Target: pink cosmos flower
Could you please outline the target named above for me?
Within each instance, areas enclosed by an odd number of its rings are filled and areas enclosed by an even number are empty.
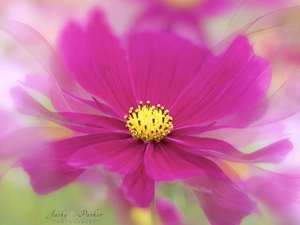
[[[101,165],[112,171],[124,176],[122,188],[127,198],[137,205],[147,207],[155,195],[155,182],[163,182],[200,177],[195,185],[203,190],[205,200],[201,204],[212,224],[238,224],[242,218],[255,210],[255,203],[246,195],[242,189],[229,179],[216,163],[216,159],[248,163],[276,163],[281,161],[292,148],[291,142],[287,139],[278,140],[251,153],[245,154],[229,143],[223,140],[205,137],[204,133],[228,129],[241,129],[253,125],[258,126],[271,123],[287,117],[299,110],[290,97],[279,109],[276,103],[289,94],[293,97],[294,93],[286,91],[296,90],[295,83],[299,78],[295,75],[277,92],[270,97],[266,96],[271,80],[271,71],[267,61],[255,55],[246,37],[238,36],[221,55],[215,56],[208,49],[198,47],[187,40],[173,34],[164,32],[146,33],[133,33],[120,40],[112,34],[102,14],[96,9],[90,16],[86,26],[71,22],[62,31],[58,40],[58,49],[64,60],[37,34],[29,28],[13,23],[3,29],[23,42],[26,47],[33,43],[31,53],[38,55],[42,49],[35,46],[41,43],[51,56],[50,60],[38,58],[50,75],[46,80],[38,75],[30,76],[21,84],[40,92],[49,98],[56,112],[50,111],[19,86],[12,89],[11,93],[19,112],[51,121],[74,131],[74,137],[52,142],[43,138],[36,146],[30,146],[32,152],[21,160],[24,169],[30,176],[33,189],[40,194],[46,194],[73,182],[89,168],[96,165]],[[28,38],[18,36],[14,30],[27,30]],[[214,218],[216,207],[222,216],[224,223]],[[225,187],[226,195],[222,194]]]

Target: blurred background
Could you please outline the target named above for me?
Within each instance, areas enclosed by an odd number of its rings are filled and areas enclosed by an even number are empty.
[[[28,175],[20,168],[9,169],[16,159],[12,158],[0,161],[0,173],[3,177],[0,183],[0,225],[37,225],[60,224],[75,224],[122,225],[122,211],[119,207],[121,203],[110,195],[118,195],[110,193],[111,186],[102,184],[102,181],[94,181],[78,182],[45,196],[36,195],[31,187]],[[9,20],[17,20],[29,25],[39,32],[54,46],[56,37],[62,26],[71,18],[79,19],[84,17],[93,6],[97,5],[103,8],[115,33],[120,36],[130,28],[140,29],[141,25],[147,23],[147,29],[160,29],[162,25],[167,23],[168,18],[160,19],[168,13],[163,10],[159,16],[159,22],[152,23],[151,18],[155,17],[151,10],[147,12],[150,2],[141,0],[5,0],[0,0],[0,23]],[[254,19],[271,11],[290,6],[300,5],[300,0],[287,1],[283,0],[246,1],[232,0],[219,6],[221,2],[200,10],[196,10],[198,1],[184,1],[160,0],[174,11],[179,9],[186,13],[188,7],[192,8],[193,22],[188,24],[186,17],[181,22],[179,17],[169,16],[170,21],[179,20],[178,25],[169,29],[196,42],[200,35],[202,43],[211,47],[216,45],[226,36]],[[300,17],[299,11],[290,10],[277,16],[275,21],[265,21],[277,24],[286,24],[278,30],[269,30],[249,36],[254,46],[256,53],[268,59],[272,66],[274,74],[272,85],[274,89],[283,83],[294,68],[300,61]],[[41,66],[27,51],[21,44],[5,33],[0,31],[0,108],[3,113],[1,120],[5,117],[13,118],[9,125],[16,123],[26,124],[31,122],[29,118],[22,119],[15,110],[9,94],[9,89],[16,85],[17,80],[24,80],[25,75],[34,72],[44,71]],[[183,213],[188,225],[194,225],[199,224],[208,225],[209,223],[200,208],[186,200],[186,191],[179,185],[160,185],[158,194],[172,199]],[[286,132],[292,134],[291,138],[295,145],[295,151],[291,153],[283,163],[275,168],[296,168],[299,164],[300,151],[299,136],[299,115],[285,122]],[[278,222],[277,216],[264,206],[260,205],[261,212],[263,216],[255,215],[248,216],[242,221],[242,225],[290,225]],[[152,225],[150,209],[141,209],[126,205],[132,225]],[[73,216],[84,212],[91,214],[96,212],[103,215],[96,217],[91,216],[78,218]],[[66,213],[69,220],[61,220],[55,221],[47,219],[56,213],[59,220]],[[193,31],[192,26],[198,27],[197,32]],[[202,0],[207,3],[212,0]],[[300,211],[300,207],[294,210]],[[291,225],[297,225],[294,221]]]

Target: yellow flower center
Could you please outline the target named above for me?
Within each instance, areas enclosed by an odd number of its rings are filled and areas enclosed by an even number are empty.
[[[206,0],[161,0],[163,3],[170,7],[172,7],[178,9],[184,9],[191,8],[203,3]]]
[[[174,119],[168,115],[169,111],[164,109],[164,107],[159,104],[155,107],[156,106],[150,106],[150,101],[147,101],[147,105],[143,105],[143,102],[139,102],[139,106],[135,110],[132,106],[129,111],[129,114],[124,116],[127,121],[126,126],[129,130],[133,137],[143,140],[147,142],[154,141],[160,141],[170,133],[173,127],[172,120]]]

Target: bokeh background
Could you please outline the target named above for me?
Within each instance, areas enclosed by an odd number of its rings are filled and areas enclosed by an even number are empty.
[[[31,187],[28,175],[19,168],[9,169],[16,158],[0,161],[0,172],[5,174],[0,183],[0,225],[45,225],[59,223],[45,219],[54,210],[59,213],[65,210],[69,217],[84,210],[92,213],[96,210],[103,214],[100,221],[87,219],[79,221],[60,221],[59,224],[82,224],[113,225],[122,224],[120,211],[117,210],[119,203],[109,197],[109,187],[98,182],[90,181],[74,183],[60,190],[45,196],[36,195]],[[96,5],[104,8],[109,21],[115,33],[120,35],[129,29],[144,9],[143,2],[120,0],[0,0],[0,22],[10,19],[20,21],[33,27],[39,32],[54,46],[56,37],[61,27],[71,18],[79,19],[84,17],[91,8]],[[257,54],[267,58],[271,64],[274,72],[273,89],[283,83],[296,64],[300,62],[300,28],[294,28],[300,25],[300,16],[292,11],[278,19],[285,21],[292,21],[292,27],[288,26],[277,31],[269,31],[251,37]],[[24,47],[4,32],[0,31],[0,109],[19,123],[25,124],[31,122],[29,118],[21,118],[14,109],[8,90],[15,85],[18,80],[23,80],[25,75],[35,71],[42,71],[41,65],[28,53]],[[276,9],[292,5],[300,5],[300,1],[282,1],[275,6],[273,1],[267,4],[254,7],[247,6],[245,10],[238,7],[248,1],[238,1],[235,6],[225,12],[208,17],[201,23],[201,27],[209,37],[209,45],[214,46],[227,34],[241,25],[249,22],[257,16],[268,12],[272,8]],[[161,186],[159,191],[160,195],[170,198],[178,205],[190,225],[200,224],[205,225],[209,224],[202,211],[195,205],[190,203],[185,197],[186,193],[179,184]],[[296,148],[281,165],[277,165],[272,169],[297,168],[300,163],[300,148],[299,137],[300,131],[299,114],[286,122],[286,133],[292,133],[291,138]],[[280,225],[275,215],[261,204],[262,216],[255,215],[248,216],[243,220],[242,225]],[[133,208],[129,209],[129,216],[132,220],[133,225],[151,225],[151,212],[146,209]],[[294,209],[300,212],[300,207]]]

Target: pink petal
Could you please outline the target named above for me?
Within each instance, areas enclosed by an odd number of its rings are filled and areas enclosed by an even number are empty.
[[[157,212],[163,225],[185,225],[187,224],[184,220],[181,213],[174,203],[169,200],[165,199],[157,198],[156,201],[156,206]]]
[[[96,98],[92,97],[90,98],[94,100],[89,100],[85,99],[75,96],[70,93],[66,92],[64,92],[65,98],[69,99],[73,99],[72,100],[77,107],[79,106],[77,105],[82,105],[85,110],[78,110],[78,112],[88,112],[87,110],[87,106],[91,107],[95,109],[93,112],[90,112],[92,114],[96,114],[95,111],[99,113],[105,114],[115,118],[119,118],[117,117],[124,119],[123,115],[121,118],[112,108],[101,102],[99,102]]]
[[[18,112],[24,114],[38,117],[41,115],[45,115],[50,117],[51,112],[42,105],[32,97],[25,91],[21,88],[18,86],[15,87],[10,90],[10,92],[11,96],[15,104],[15,106]]]
[[[119,117],[120,119],[124,119],[124,117],[118,115],[115,111],[105,104],[100,102],[92,96],[90,96],[90,100],[84,99],[74,95],[66,91],[60,89],[52,78],[50,77],[38,75],[27,75],[25,81],[20,81],[21,84],[25,86],[38,91],[50,99],[53,106],[57,111],[62,111],[66,112],[73,111],[78,112],[95,114],[104,115],[109,115],[115,117]]]
[[[90,167],[92,168],[87,168],[84,173],[79,176],[76,180],[76,182],[79,182],[84,184],[93,185],[106,185],[106,177],[101,168],[97,167]]]
[[[29,157],[22,160],[22,166],[29,175],[31,184],[35,192],[39,194],[44,195],[52,192],[64,187],[72,182],[78,178],[85,170],[81,169],[74,168],[67,165],[64,160],[56,159],[56,154],[54,149],[48,146],[41,146],[38,151],[34,152],[34,154]]]
[[[2,137],[0,141],[0,157],[4,157],[6,158],[11,157],[15,157],[20,158],[20,157],[28,154],[42,144],[51,139],[51,137],[47,134],[52,133],[58,133],[63,134],[66,130],[61,128],[45,127],[29,127],[27,128],[21,128]]]
[[[49,80],[49,78],[50,77],[37,74],[33,74],[35,75],[26,75],[25,81],[19,81],[21,84],[32,89],[33,89],[46,96],[49,97],[49,87],[52,86],[48,84],[54,82],[53,80]]]
[[[169,108],[177,98],[184,88],[195,76],[200,69],[206,58],[210,55],[207,49],[202,49],[194,45],[187,40],[173,34],[160,32],[154,33],[143,33],[132,35],[129,39],[129,44],[128,49],[130,62],[134,79],[136,93],[137,99],[145,102],[149,99],[153,105],[160,104],[167,108]]]
[[[123,132],[128,133],[128,132],[125,128],[125,123],[113,118],[110,118],[102,116],[93,115],[89,115],[70,113],[62,113],[60,114],[51,112],[32,97],[20,87],[15,87],[11,89],[11,95],[15,103],[17,109],[20,113],[41,118],[49,120],[59,124],[75,131],[86,133],[97,133],[108,132],[106,130]]]
[[[269,65],[265,60],[254,55],[252,48],[245,37],[238,37],[222,55],[207,61],[203,66],[196,79],[190,81],[190,83],[177,99],[172,108],[169,109],[174,118],[174,126],[179,126],[212,122],[223,117],[242,110],[252,105],[265,95],[269,87],[271,79],[271,73]]]
[[[197,199],[199,205],[203,210],[206,216],[212,225],[235,225],[240,224],[242,219],[246,216],[252,213],[256,208],[256,203],[253,201],[241,190],[233,183],[229,181],[224,181],[216,180],[212,178],[204,177],[200,177],[192,180],[188,182],[194,189],[194,193]]]
[[[125,135],[117,134],[121,137],[113,141],[99,143],[87,146],[81,149],[71,156],[67,164],[77,167],[85,167],[97,164],[101,164],[110,170],[123,174],[130,173],[136,170],[142,161],[144,155],[145,145],[142,141],[134,139],[124,139],[130,137],[130,135]]]
[[[268,98],[264,98],[259,101],[255,104],[248,108],[242,111],[232,115],[223,118],[215,124],[216,128],[224,126],[237,127],[242,127],[250,125],[255,126],[259,126],[267,124],[276,122],[287,118],[292,116],[300,111],[300,106],[298,103],[300,100],[300,94],[298,90],[298,83],[300,83],[299,69],[295,69],[283,85],[272,95]]]
[[[70,111],[81,112],[95,114],[106,114],[114,116],[117,114],[113,110],[106,105],[102,103],[94,101],[83,99],[72,94],[59,88],[55,81],[51,77],[47,76],[37,75],[27,75],[25,81],[20,81],[21,84],[25,86],[35,90],[41,93],[50,99],[53,106],[57,111],[69,112]],[[89,97],[92,99],[94,97]]]
[[[247,186],[248,190],[277,214],[284,218],[289,220],[299,218],[298,213],[300,201],[300,175],[284,174],[276,173],[260,169],[257,168],[257,173],[253,177],[246,181]]]
[[[12,114],[14,112],[9,112],[0,108],[0,121],[1,125],[0,134],[0,140],[1,138],[1,137],[9,133],[14,130],[18,127],[18,123],[17,122],[14,118]]]
[[[27,75],[25,81],[18,81],[23,85],[39,92],[44,95],[51,100],[51,102],[54,108],[58,111],[80,111],[80,109],[84,107],[84,111],[86,112],[90,112],[91,110],[87,105],[80,102],[76,104],[73,103],[72,99],[68,96],[63,95],[63,93],[53,78],[49,76],[37,75]],[[96,110],[92,111],[95,113]]]
[[[127,199],[123,192],[114,182],[110,182],[108,185],[108,201],[113,205],[114,211],[116,214],[114,215],[118,215],[116,219],[119,222],[116,224],[128,225],[132,225],[132,221],[130,212],[131,212],[133,206]]]
[[[175,136],[178,134],[178,135],[182,134],[187,135],[192,135],[199,134],[204,132],[208,132],[213,129],[214,129],[213,126],[215,123],[212,123],[205,126],[190,126],[174,127],[172,131],[172,135],[176,135]]]
[[[263,142],[267,141],[269,143],[275,142],[279,140],[289,136],[284,132],[286,125],[283,123],[273,123],[268,125],[253,127],[246,127],[242,129],[236,128],[238,129],[232,128],[225,128],[212,130],[204,133],[201,133],[201,137],[206,137],[213,138],[225,141],[232,144],[234,146],[239,149],[244,148],[254,143],[259,142]],[[179,136],[179,128],[177,133]],[[191,129],[194,130],[194,128]]]
[[[29,174],[30,178],[31,184],[36,193],[41,194],[47,194],[63,187],[67,185],[77,179],[86,170],[81,168],[75,168],[67,164],[68,159],[77,151],[87,146],[103,141],[107,141],[116,139],[115,134],[107,133],[108,134],[95,135],[91,135],[76,137],[55,142],[42,143],[34,148],[30,154],[22,159],[22,166],[25,171]]]
[[[181,149],[180,146],[171,142],[166,142],[162,141],[158,143],[148,143],[146,151],[144,161],[146,170],[148,175],[153,179],[157,181],[168,181],[181,179],[185,179],[201,175],[207,175],[215,177],[218,179],[227,179],[217,165],[211,161],[203,157],[191,154]]]
[[[139,168],[133,173],[127,174],[124,179],[121,187],[124,192],[126,197],[135,205],[142,207],[148,207],[150,203],[153,198],[155,190],[154,183],[154,181],[150,178],[148,176],[143,165],[141,164]]]
[[[1,161],[0,165],[0,181],[4,175],[9,171],[21,157],[27,154],[32,151],[32,149],[41,144],[45,139],[43,131],[43,128],[39,128],[35,127],[21,129],[21,128],[10,133],[11,129],[16,129],[14,122],[13,124],[12,119],[2,112],[0,112],[1,116],[3,116],[3,119],[8,119],[1,124],[7,125],[0,130],[2,133],[0,137],[0,157]],[[53,129],[52,132],[59,132],[61,129]],[[12,122],[12,124],[9,123]]]
[[[173,138],[169,138],[172,142],[176,143],[185,147],[183,150],[190,153],[204,157],[213,157],[217,158],[231,161],[236,162],[261,163],[276,163],[280,162],[284,160],[286,155],[293,149],[292,143],[287,139],[282,140],[278,141],[258,150],[248,154],[239,151],[233,146],[223,141],[217,139],[186,136],[177,136]]]
[[[89,114],[85,114],[66,112],[61,112],[59,114],[68,119],[72,121],[73,119],[74,123],[81,123],[81,122],[87,126],[93,126],[97,127],[102,128],[124,131],[129,131],[127,130],[125,121],[121,121],[110,117],[95,115]]]
[[[275,122],[285,119],[299,112],[300,110],[300,105],[298,104],[300,100],[300,95],[299,88],[298,84],[300,83],[300,77],[299,75],[300,69],[295,69],[292,73],[287,80],[282,86],[282,87],[275,92],[270,98],[268,102],[269,106],[266,112],[262,118],[254,123],[255,126],[268,123]],[[259,107],[258,103],[255,107]],[[259,103],[262,104],[264,103]]]
[[[37,31],[25,24],[15,21],[5,21],[2,23],[0,23],[0,29],[9,34],[24,46],[37,60],[43,67],[47,72],[59,85],[63,89],[70,92],[74,91],[78,94],[86,94],[78,85],[72,77],[69,71],[60,56],[42,36]]]
[[[109,105],[115,107],[122,117],[126,114],[130,107],[135,106],[137,102],[134,96],[131,79],[129,73],[124,50],[120,46],[118,39],[112,35],[105,19],[101,12],[94,10],[90,16],[88,24],[86,28],[81,27],[75,23],[69,23],[62,32],[59,39],[59,46],[63,56],[73,76],[78,82],[83,87],[89,92],[105,101]]]

